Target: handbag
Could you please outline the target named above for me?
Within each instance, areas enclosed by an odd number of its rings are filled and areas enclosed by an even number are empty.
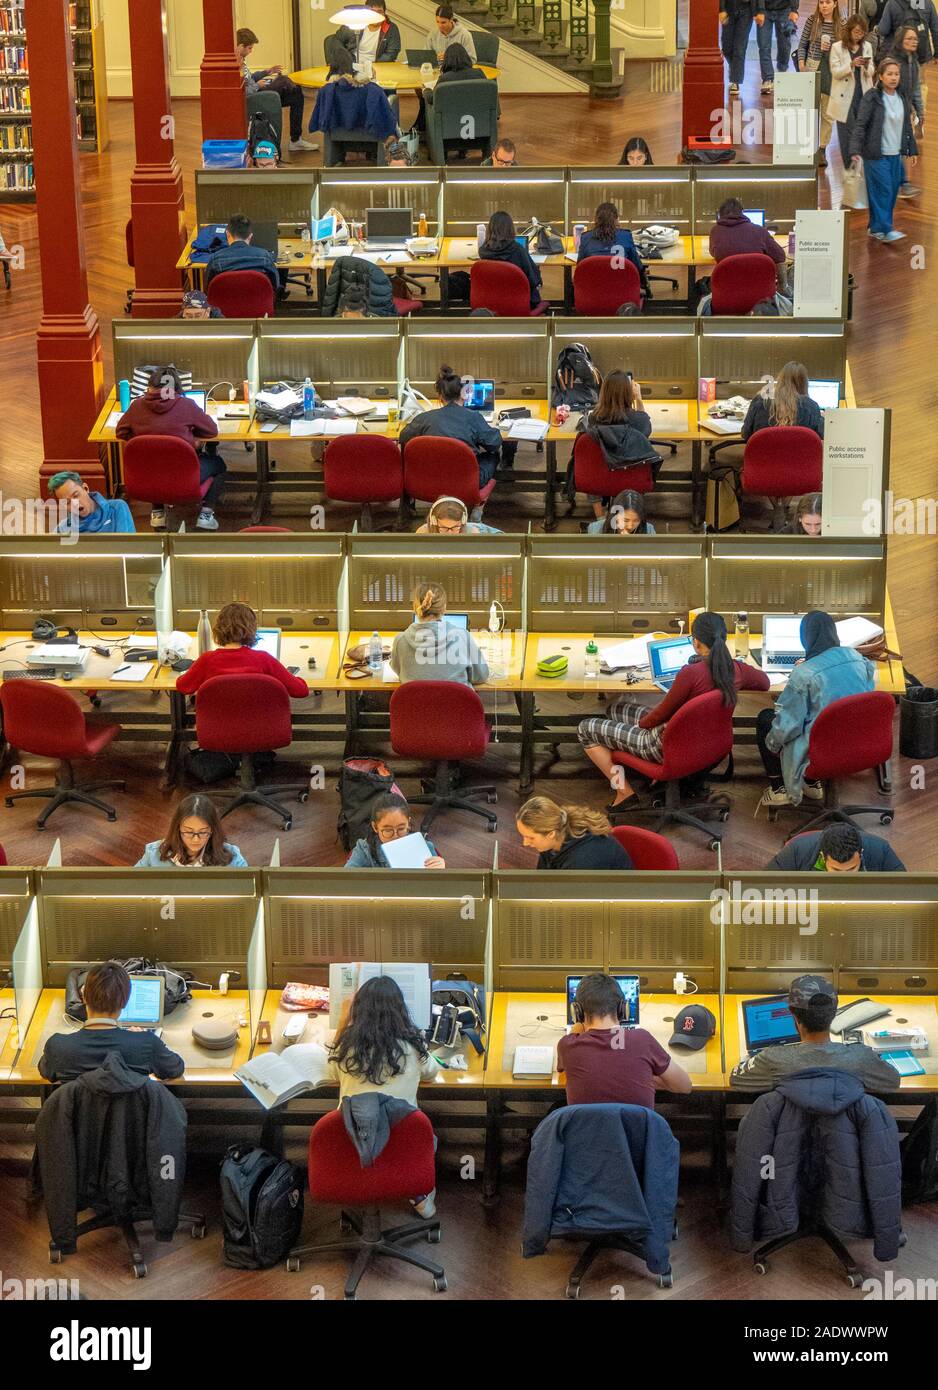
[[[562,254],[564,250],[563,240],[554,234],[551,227],[539,225],[531,254],[544,255],[553,255]]]
[[[359,673],[370,673],[369,661],[370,643],[362,642],[348,649],[345,656],[343,666],[343,674],[347,676]],[[382,661],[387,660],[391,654],[391,646],[382,646]]]
[[[842,178],[842,205],[857,210],[863,210],[868,208],[865,174],[851,165],[844,170]]]

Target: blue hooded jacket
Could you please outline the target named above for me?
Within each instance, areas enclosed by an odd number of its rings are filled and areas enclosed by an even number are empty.
[[[623,1233],[644,1247],[645,1262],[651,1273],[666,1273],[670,1266],[669,1252],[678,1187],[680,1147],[663,1117],[642,1105],[584,1104],[560,1108],[545,1118],[534,1133],[528,1166],[522,1249],[525,1258],[543,1254],[552,1236],[581,1236],[586,1239],[613,1232]]]
[[[90,495],[96,504],[95,510],[86,517],[78,517],[78,529],[79,535],[99,533],[110,534],[126,533],[131,534],[135,533],[135,527],[132,515],[126,502],[118,498],[108,499],[98,492],[92,491]],[[69,516],[56,527],[58,533],[71,533],[73,526]]]
[[[327,83],[320,91],[309,124],[309,130],[326,132],[365,129],[372,138],[383,140],[397,132],[397,121],[384,92],[374,81],[361,85],[345,80]]]

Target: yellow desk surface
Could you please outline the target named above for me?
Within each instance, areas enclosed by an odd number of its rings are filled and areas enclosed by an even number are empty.
[[[312,266],[313,247],[311,242],[304,242],[298,237],[279,237],[278,242],[278,253],[275,263],[282,268],[305,272],[309,271]],[[193,245],[199,232],[198,228],[184,248],[176,264],[176,268],[182,271],[193,270],[201,274],[207,263],[207,258],[194,263],[191,260]]]
[[[544,1038],[534,1037],[518,1040],[529,1045],[554,1045],[564,1033],[566,1016],[563,993],[516,992],[498,991],[493,996],[491,1008],[487,1064],[485,1072],[485,1086],[498,1089],[537,1090],[561,1089],[563,1083],[555,1069],[550,1078],[513,1078],[510,1064],[505,1066],[506,1046],[511,1047],[512,1039],[507,1035],[508,1009],[511,1003],[525,1003],[543,1007],[543,1012],[550,1015],[550,1024],[546,1026]],[[706,994],[680,996],[669,994],[642,994],[642,1005],[666,1006],[665,1018],[671,1018],[690,1002],[702,1004],[710,1010],[718,1021],[717,1031],[703,1050],[706,1062],[706,1071],[691,1073],[694,1091],[722,1091],[725,1081],[721,1055],[719,1024],[719,996]],[[667,1045],[672,1031],[670,1024],[652,1024],[648,1029],[680,1065],[693,1055],[681,1049],[670,1050]],[[670,1094],[662,1090],[658,1093],[662,1098]]]
[[[709,250],[709,232],[705,235],[693,237],[694,249],[694,264],[698,265],[713,264],[714,260]],[[788,233],[783,234],[776,234],[774,239],[788,257]],[[649,268],[653,267],[658,262],[649,262]]]
[[[643,401],[643,408],[649,412],[666,407],[687,407],[687,424],[678,426],[663,422],[653,426],[652,437],[680,441],[695,441],[700,438],[716,441],[716,437],[701,429],[699,421],[699,403],[695,400],[662,400],[651,399]],[[562,426],[556,423],[556,407],[550,410],[550,427],[548,439],[552,441],[574,441],[582,415],[580,411],[571,412]]]
[[[433,85],[432,81],[428,84],[423,77],[419,67],[413,67],[401,62],[373,63],[374,80],[381,88],[396,91],[418,91],[427,85]],[[291,78],[300,87],[317,89],[323,87],[326,83],[329,71],[328,65],[321,65],[289,74]],[[497,78],[499,71],[498,67],[476,64],[487,78]]]
[[[860,998],[870,998],[892,1009],[891,1017],[876,1022],[875,1027],[904,1026],[898,1021],[907,1017],[909,1008],[916,1007],[919,1011],[924,1004],[934,1017],[929,1030],[929,1054],[922,1058],[922,1065],[933,1070],[924,1074],[901,1077],[896,1073],[896,1089],[916,1093],[938,1093],[938,996],[891,996],[885,995],[863,996],[841,995],[839,1000],[841,1007]],[[755,992],[747,994],[727,993],[724,999],[724,1055],[728,1086],[730,1074],[744,1055],[743,1039],[740,1032],[739,1001],[743,998],[760,998]]]
[[[236,405],[245,405],[243,401],[229,402],[208,402],[206,409],[208,414],[215,419],[219,429],[219,439],[236,439],[247,440],[254,437],[251,433],[251,414],[238,415],[231,419],[219,418],[219,412]],[[102,444],[124,443],[117,440],[116,423],[109,423],[112,414],[121,412],[116,389],[112,389],[88,437],[90,442]]]
[[[196,1083],[240,1087],[232,1072],[250,1058],[250,1040],[248,1023],[238,1029],[238,1042],[228,1065],[209,1065],[206,1060],[212,1055],[201,1050],[191,1037],[191,1027],[201,1014],[211,1012],[215,1017],[248,1018],[248,991],[232,989],[225,997],[212,990],[194,990],[192,1001],[174,1011],[164,1023],[162,1041],[184,1058],[186,1065],[184,1076],[166,1084],[172,1086]],[[37,1069],[41,1041],[52,1032],[75,1032],[77,1026],[65,1022],[64,1013],[65,990],[48,988],[43,990],[16,1064],[2,1079],[13,1084],[48,1085]]]
[[[336,689],[345,688],[339,677],[340,655],[343,649],[339,633],[332,631],[292,631],[281,629],[280,661],[284,666],[298,666],[298,677],[305,680],[311,690]],[[175,689],[178,674],[167,668],[161,668],[157,683],[159,688]],[[193,643],[189,653],[194,658],[197,651],[196,633],[190,633]],[[316,669],[309,669],[308,662],[311,657],[316,659]]]
[[[48,683],[79,691],[95,690],[99,691],[150,692],[174,688],[176,676],[164,668],[158,668],[154,659],[146,679],[140,682],[113,681],[109,674],[124,663],[120,648],[113,646],[109,657],[105,658],[91,651],[84,669],[76,672],[72,680],[66,682],[60,679]],[[44,644],[34,641],[28,631],[2,631],[0,635],[0,678],[5,670],[20,669],[26,664],[29,652]],[[156,648],[156,633],[135,630],[131,633],[113,631],[102,641],[102,637],[85,631],[78,631],[79,642],[89,646],[93,643],[106,644],[125,639],[127,646]]]
[[[524,634],[519,629],[498,634],[491,634],[486,631],[473,631],[473,635],[493,672],[506,672],[504,678],[491,680],[475,688],[480,691],[513,691],[521,689],[524,652]],[[340,673],[334,687],[341,690],[373,692],[378,689],[393,690],[398,684],[397,680],[384,680],[381,675],[359,679],[349,679]],[[372,635],[371,631],[357,631],[349,634],[346,650],[360,644],[369,642]],[[385,648],[391,646],[398,632],[382,631],[379,635]]]
[[[0,1014],[9,1011],[12,1016],[8,1019],[0,1019],[0,1082],[7,1080],[15,1058],[18,1045],[15,1014],[15,991],[11,988],[0,989]]]

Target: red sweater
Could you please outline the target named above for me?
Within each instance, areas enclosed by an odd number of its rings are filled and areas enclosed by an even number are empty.
[[[708,661],[698,660],[681,668],[669,691],[658,704],[640,719],[639,724],[642,728],[654,728],[666,722],[686,702],[715,688]],[[738,690],[768,690],[771,684],[768,675],[752,665],[736,660],[734,664],[735,670],[735,685]]]
[[[147,394],[134,400],[121,418],[115,432],[118,439],[126,440],[143,435],[156,435],[173,436],[194,444],[196,440],[216,438],[218,431],[215,421],[186,396],[163,399],[157,391],[148,390]]]
[[[216,676],[231,675],[267,675],[279,680],[291,697],[302,698],[310,693],[305,681],[292,675],[279,661],[264,651],[247,647],[235,648],[218,648],[203,654],[177,679],[176,690],[187,695],[195,694],[204,682]]]

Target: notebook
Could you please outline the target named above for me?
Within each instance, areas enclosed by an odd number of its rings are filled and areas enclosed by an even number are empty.
[[[554,1069],[554,1048],[550,1046],[528,1046],[515,1047],[513,1058],[512,1075],[516,1077],[552,1077]]]

